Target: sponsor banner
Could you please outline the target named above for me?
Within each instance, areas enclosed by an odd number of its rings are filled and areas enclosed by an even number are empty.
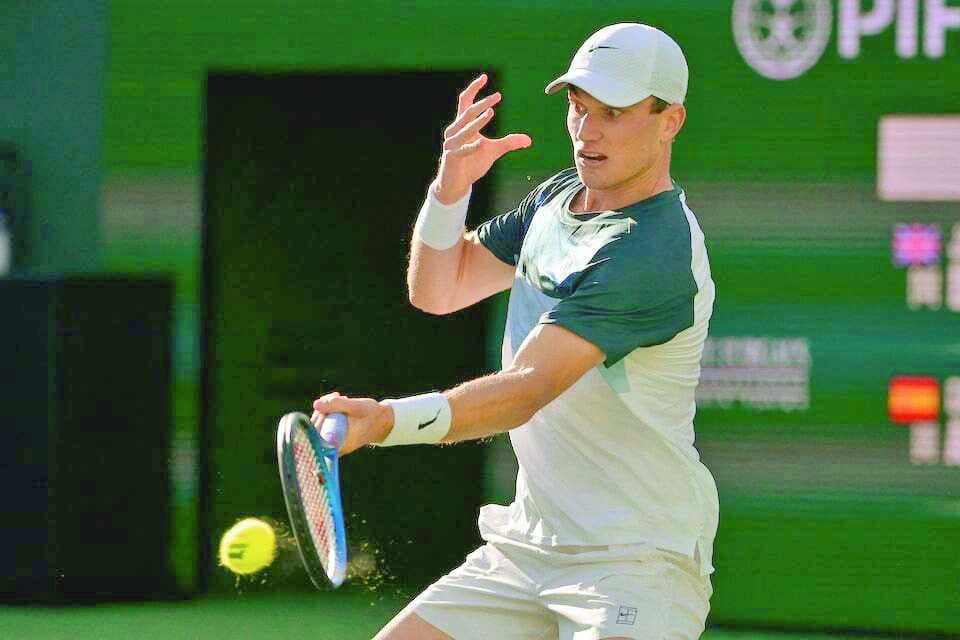
[[[771,80],[786,81],[800,77],[817,65],[833,42],[840,59],[855,60],[863,56],[863,41],[889,32],[893,32],[893,55],[906,60],[921,57],[936,61],[947,56],[949,43],[948,33],[960,29],[960,6],[951,5],[947,0],[838,0],[835,5],[829,0],[734,0],[732,11],[732,27],[736,45],[743,59],[759,74]]]

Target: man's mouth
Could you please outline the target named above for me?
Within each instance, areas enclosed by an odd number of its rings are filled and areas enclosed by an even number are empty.
[[[607,159],[606,155],[597,152],[579,151],[577,154],[577,162],[585,166],[590,166],[599,165]]]

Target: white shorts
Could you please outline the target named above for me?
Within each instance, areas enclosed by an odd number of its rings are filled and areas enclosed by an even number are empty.
[[[694,559],[672,552],[648,548],[564,551],[504,541],[490,541],[466,557],[465,563],[427,588],[406,608],[457,640],[594,640],[613,637],[649,640],[699,638],[704,628],[712,592],[709,576],[702,576]]]

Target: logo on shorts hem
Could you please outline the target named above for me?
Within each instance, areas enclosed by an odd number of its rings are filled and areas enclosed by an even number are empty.
[[[631,607],[620,606],[619,609],[616,623],[624,625],[634,625],[636,620],[637,608]]]

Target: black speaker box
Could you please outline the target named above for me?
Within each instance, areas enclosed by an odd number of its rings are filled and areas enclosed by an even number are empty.
[[[174,593],[170,556],[170,487],[172,282],[165,277],[57,276],[53,277],[0,279],[0,415],[4,440],[0,451],[0,600],[22,602],[65,602],[152,598]]]

